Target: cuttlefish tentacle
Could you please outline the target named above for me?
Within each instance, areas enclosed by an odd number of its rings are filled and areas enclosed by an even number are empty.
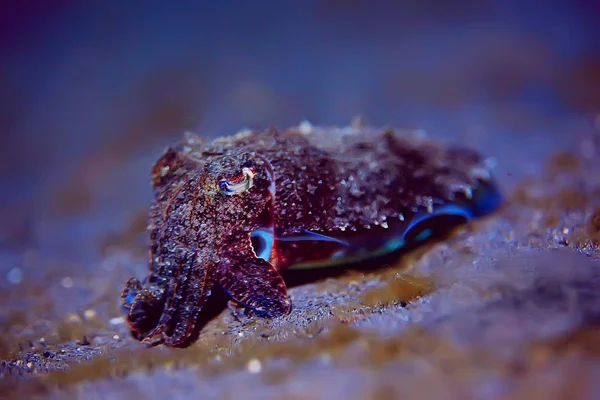
[[[234,301],[252,310],[258,316],[271,318],[289,313],[291,309],[291,301],[287,293],[286,286],[281,276],[275,267],[263,258],[257,257],[251,246],[250,234],[246,234],[243,246],[236,246],[234,250],[221,255],[221,259],[216,278],[218,282]]]

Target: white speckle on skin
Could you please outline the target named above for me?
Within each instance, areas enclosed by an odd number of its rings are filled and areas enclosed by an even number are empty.
[[[471,188],[466,188],[466,186],[463,190],[463,192],[466,198],[468,199],[472,199],[473,195],[472,190]]]
[[[495,168],[497,165],[497,160],[491,157],[489,157],[483,160],[483,164],[486,168],[490,170]]]
[[[309,121],[305,120],[298,125],[298,131],[303,134],[305,135],[310,134],[314,131],[314,127]]]
[[[434,209],[433,208],[433,199],[429,198],[426,198],[426,208],[428,213],[433,213]]]
[[[485,181],[489,181],[491,178],[491,174],[489,170],[485,168],[479,167],[475,167],[470,171],[470,175],[474,178],[480,179]]]
[[[351,127],[354,129],[359,129],[363,128],[366,124],[366,123],[363,117],[359,115],[354,117],[353,117],[351,121]]]
[[[240,139],[248,136],[252,134],[252,131],[248,128],[247,127],[239,130],[235,135],[235,137]]]

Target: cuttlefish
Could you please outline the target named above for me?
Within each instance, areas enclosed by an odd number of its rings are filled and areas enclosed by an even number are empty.
[[[144,282],[131,277],[122,295],[122,302],[127,311],[127,321],[135,337],[145,343],[182,347],[193,342],[198,318],[214,287],[221,287],[236,304],[258,317],[272,318],[290,313],[292,305],[279,270],[290,268],[315,268],[365,260],[423,242],[440,232],[495,210],[501,204],[501,197],[491,178],[489,162],[469,148],[447,146],[415,132],[359,127],[321,129],[304,124],[299,127],[282,131],[271,129],[261,132],[245,132],[208,142],[189,134],[180,144],[168,148],[152,169],[152,183],[155,199],[150,211],[148,230],[150,234],[149,273]]]

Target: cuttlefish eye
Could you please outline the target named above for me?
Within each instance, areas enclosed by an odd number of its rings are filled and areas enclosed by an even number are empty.
[[[244,167],[241,174],[229,180],[223,179],[218,182],[218,188],[221,193],[225,195],[232,195],[239,194],[249,189],[253,186],[254,178],[255,174],[250,168]]]

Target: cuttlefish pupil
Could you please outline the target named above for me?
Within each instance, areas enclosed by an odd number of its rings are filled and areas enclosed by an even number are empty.
[[[242,173],[240,177],[229,180],[223,178],[218,184],[219,190],[222,194],[230,196],[232,195],[239,194],[250,189],[253,185],[254,178],[255,174],[250,168],[245,167],[242,169]]]

